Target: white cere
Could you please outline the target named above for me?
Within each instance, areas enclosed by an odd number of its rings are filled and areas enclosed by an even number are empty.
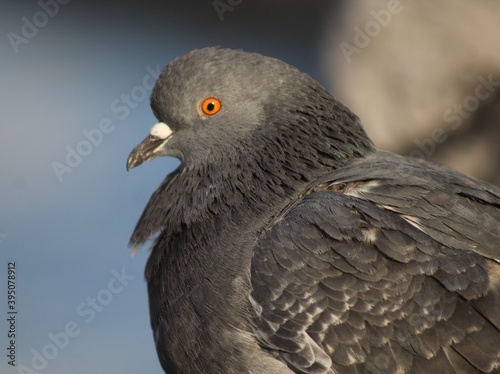
[[[161,139],[165,139],[171,135],[173,131],[171,129],[168,125],[162,122],[158,122],[160,123],[155,124],[150,131],[150,135]]]

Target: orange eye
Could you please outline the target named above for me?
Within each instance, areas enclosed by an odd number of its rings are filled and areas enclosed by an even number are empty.
[[[204,100],[201,105],[201,109],[204,114],[209,116],[214,115],[219,112],[222,106],[221,101],[216,98],[212,97],[209,97]]]

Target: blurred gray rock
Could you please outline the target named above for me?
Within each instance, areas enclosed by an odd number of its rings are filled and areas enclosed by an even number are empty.
[[[378,147],[401,153],[427,158],[500,185],[500,2],[495,0],[468,1],[464,0],[382,0],[366,1],[346,1],[340,14],[338,8],[332,9],[332,17],[325,30],[322,56],[324,68],[331,86],[338,98],[359,115],[368,132]]]

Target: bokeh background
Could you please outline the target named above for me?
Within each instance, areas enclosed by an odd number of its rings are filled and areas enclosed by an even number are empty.
[[[146,287],[143,272],[149,251],[145,247],[132,258],[127,244],[134,227],[153,190],[179,163],[174,159],[159,159],[126,173],[125,165],[128,154],[146,135],[156,121],[149,108],[149,92],[156,73],[172,59],[195,48],[216,45],[258,52],[285,60],[313,76],[356,112],[377,144],[386,149],[442,162],[498,184],[500,171],[499,120],[500,51],[495,43],[500,26],[498,1],[473,2],[444,0],[412,2],[408,0],[350,1],[247,0],[143,2],[110,2],[44,0],[20,2],[3,0],[0,21],[0,373],[161,373],[150,331]],[[7,263],[16,262],[16,368],[8,365]],[[445,115],[466,105],[458,126]],[[478,98],[475,90],[485,79],[490,82]]]

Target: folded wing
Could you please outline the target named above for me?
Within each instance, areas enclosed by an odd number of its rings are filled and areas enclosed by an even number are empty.
[[[385,153],[378,153],[318,180],[272,224],[256,244],[251,268],[252,288],[251,299],[255,313],[255,331],[260,344],[298,373],[412,372],[417,373],[491,372],[500,365],[500,192],[496,189],[449,170]]]

